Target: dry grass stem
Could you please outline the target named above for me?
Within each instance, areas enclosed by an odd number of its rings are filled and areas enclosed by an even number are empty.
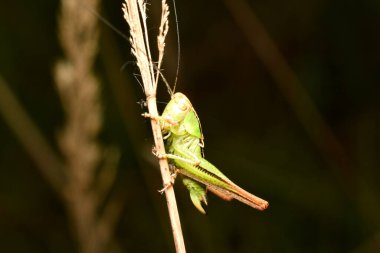
[[[85,253],[96,253],[105,252],[110,241],[115,222],[119,216],[121,208],[114,198],[110,197],[111,201],[104,203],[105,198],[109,193],[116,175],[116,168],[119,155],[117,150],[111,155],[105,156],[105,148],[97,142],[97,137],[102,125],[102,107],[100,99],[100,84],[91,70],[97,53],[98,43],[98,30],[97,17],[88,11],[83,11],[83,5],[92,10],[97,10],[98,0],[61,0],[61,13],[59,21],[60,41],[65,55],[65,59],[58,61],[55,67],[55,76],[57,87],[66,115],[66,123],[59,136],[59,145],[66,162],[67,183],[63,189],[64,200],[80,250]],[[106,211],[100,212],[100,207]],[[107,165],[101,168],[100,164]]]
[[[132,48],[132,53],[136,58],[137,62],[137,66],[139,67],[143,83],[144,91],[147,96],[152,93],[155,93],[154,81],[154,76],[153,65],[150,53],[149,42],[145,36],[146,32],[146,22],[145,5],[143,1],[138,0],[136,1],[127,1],[123,6],[124,17],[129,25],[130,27],[130,40]],[[142,27],[141,23],[145,23],[144,28]],[[141,9],[141,20],[140,17],[140,11]]]
[[[140,70],[144,89],[147,100],[147,104],[149,112],[153,117],[158,116],[156,101],[156,93],[159,74],[155,78],[154,69],[155,69],[150,52],[149,47],[148,33],[146,19],[146,3],[142,0],[126,0],[123,5],[124,17],[129,25],[130,29],[130,39],[132,47],[132,54],[136,57],[137,65]],[[185,248],[179,216],[173,187],[166,187],[165,193],[172,229],[176,250],[176,252],[186,252]],[[168,19],[169,11],[165,0],[162,0],[162,17],[158,39],[158,53],[159,51],[157,72],[161,64],[164,52],[165,38],[169,28]],[[165,153],[165,150],[159,123],[152,118],[151,122],[156,151],[159,153]],[[159,163],[164,186],[169,185],[171,180],[167,159],[159,159]]]
[[[5,80],[0,75],[0,112],[3,116],[5,121],[23,146],[37,165],[37,167],[42,175],[46,180],[59,195],[62,194],[61,190],[66,182],[66,176],[63,169],[64,165],[61,160],[49,144],[49,143],[35,124],[9,87]]]
[[[247,38],[256,53],[273,77],[277,86],[284,96],[309,135],[312,140],[321,151],[322,154],[326,157],[328,162],[333,163],[332,168],[339,167],[340,171],[336,173],[343,176],[342,184],[345,184],[346,189],[351,189],[353,181],[351,163],[343,147],[316,107],[312,100],[302,85],[295,72],[292,70],[282,54],[261,23],[250,6],[243,0],[225,0],[225,4],[238,25]]]
[[[168,17],[170,13],[169,8],[165,1],[162,1],[162,8],[161,23],[159,29],[159,34],[157,38],[157,44],[159,55],[158,59],[157,68],[159,70],[161,66],[164,54],[165,46],[165,41],[167,33],[168,33],[169,27]],[[156,76],[156,81],[155,85],[157,86],[159,78],[159,71],[157,71]]]

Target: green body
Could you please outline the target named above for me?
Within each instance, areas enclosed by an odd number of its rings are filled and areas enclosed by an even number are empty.
[[[180,174],[184,175],[183,182],[190,193],[191,200],[198,210],[205,214],[202,203],[207,205],[206,192],[209,190],[222,198],[227,200],[236,199],[257,209],[262,210],[267,208],[269,203],[247,192],[235,184],[230,180],[212,164],[205,159],[203,153],[204,142],[199,119],[195,111],[187,97],[181,93],[175,93],[165,109],[160,119],[160,124],[164,135],[165,135],[167,156]]]

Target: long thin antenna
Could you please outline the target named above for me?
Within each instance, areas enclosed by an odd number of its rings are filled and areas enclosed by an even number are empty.
[[[180,41],[179,28],[177,12],[176,8],[176,4],[175,0],[172,0],[173,4],[174,13],[176,24],[177,43],[177,64],[176,73],[173,90],[173,94],[174,94],[176,87],[178,79],[180,63],[180,58],[181,52]]]
[[[89,7],[84,5],[84,7],[92,13],[102,22],[107,26],[109,27],[115,32],[127,41],[129,42],[129,37],[122,32],[111,23],[105,18],[95,10]]]
[[[177,63],[175,79],[173,89],[171,90],[166,79],[165,79],[163,75],[160,71],[156,66],[153,66],[160,74],[163,79],[164,82],[168,88],[168,90],[171,96],[175,93],[175,91],[178,79],[180,65],[181,49],[180,42],[179,25],[177,12],[176,8],[176,4],[175,0],[172,0],[173,6],[176,25],[177,43]],[[127,41],[129,41],[129,37],[122,32],[117,28],[110,22],[95,10],[89,7],[84,5],[84,7],[92,13],[102,22]],[[122,69],[125,68],[123,64]]]
[[[169,92],[170,96],[173,96],[174,94],[174,88],[172,91],[168,82],[160,70],[157,70],[165,84],[166,84],[168,90],[168,94]],[[175,89],[175,86],[174,87]]]

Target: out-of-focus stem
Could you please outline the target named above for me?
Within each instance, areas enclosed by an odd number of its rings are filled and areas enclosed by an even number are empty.
[[[66,181],[66,178],[64,174],[64,165],[50,146],[48,142],[42,134],[9,88],[5,80],[0,75],[0,113],[4,116],[5,121],[18,139],[36,163],[37,167],[45,178],[51,185],[58,194],[61,194],[61,190]]]

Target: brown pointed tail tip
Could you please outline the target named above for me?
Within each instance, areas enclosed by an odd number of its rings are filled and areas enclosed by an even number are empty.
[[[266,201],[262,201],[258,206],[257,204],[257,209],[261,211],[267,210],[266,209],[269,207],[269,203]]]

